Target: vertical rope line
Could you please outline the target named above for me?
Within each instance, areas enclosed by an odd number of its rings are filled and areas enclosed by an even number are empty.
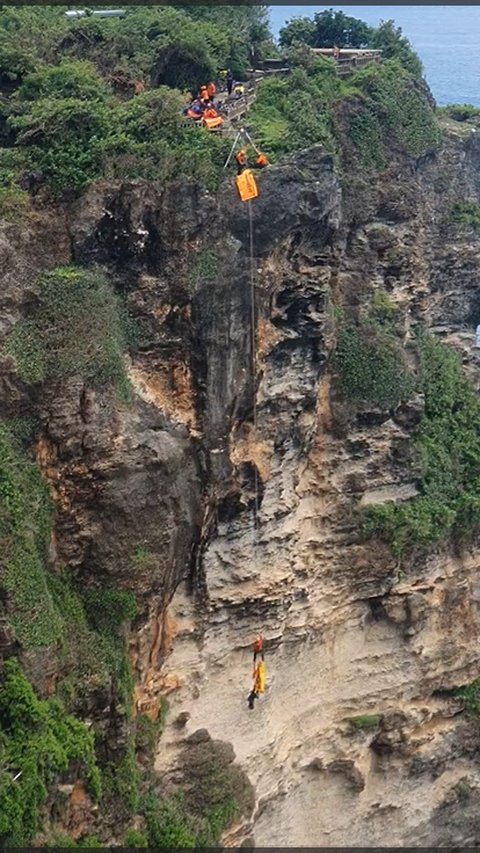
[[[257,412],[256,389],[256,317],[255,294],[255,270],[253,232],[253,216],[252,201],[248,200],[249,224],[250,264],[250,284],[251,306],[251,366],[252,388],[253,430],[253,441],[256,441],[257,433]],[[258,523],[259,505],[258,472],[255,463],[252,460],[254,475],[254,499],[253,522],[253,528],[254,548],[256,543]]]

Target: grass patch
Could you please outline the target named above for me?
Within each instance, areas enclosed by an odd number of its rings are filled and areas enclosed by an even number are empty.
[[[20,220],[24,218],[30,206],[30,200],[28,194],[19,188],[0,186],[0,219],[12,222]]]
[[[256,138],[274,160],[283,154],[297,151],[317,143],[323,144],[328,151],[334,152],[337,148],[334,132],[332,107],[334,100],[348,90],[346,86],[337,76],[333,63],[318,60],[313,63],[309,62],[307,67],[297,67],[286,77],[272,77],[259,82],[257,93],[257,98],[250,112],[250,118],[254,125]]]
[[[195,289],[203,284],[213,283],[216,279],[218,274],[218,260],[217,253],[213,250],[204,247],[192,261],[188,274],[188,283],[190,287]]]
[[[480,205],[478,202],[470,201],[464,201],[454,205],[450,213],[449,219],[450,223],[472,229],[476,231],[480,229]]]
[[[455,691],[454,695],[463,700],[465,710],[468,716],[473,717],[480,717],[480,678],[477,678],[467,686],[459,688]]]
[[[469,541],[479,528],[480,522],[480,401],[473,385],[464,375],[458,354],[424,333],[419,337],[418,346],[420,361],[420,387],[425,397],[425,411],[415,435],[415,442],[421,463],[421,476],[418,484],[419,496],[401,505],[390,504],[367,508],[364,517],[364,531],[367,536],[379,535],[390,544],[395,555],[400,556],[418,546],[427,546],[451,540],[459,544]]]
[[[360,715],[351,718],[350,717],[348,721],[351,727],[355,730],[371,730],[376,729],[381,719],[380,715]]]
[[[40,809],[47,799],[48,787],[61,773],[70,771],[87,779],[90,792],[94,799],[98,799],[101,793],[99,772],[96,765],[93,736],[82,723],[67,714],[59,701],[55,699],[39,701],[15,659],[5,661],[0,678],[0,843],[4,846],[26,846],[31,842],[40,825]]]
[[[128,849],[133,848],[144,848],[148,847],[148,841],[144,833],[134,829],[129,829],[125,834],[122,846]]]
[[[154,568],[157,560],[157,556],[143,545],[139,545],[134,551],[132,559],[133,568],[138,572]]]
[[[104,276],[100,273],[71,267],[58,269],[44,276],[41,282],[38,305],[31,316],[20,321],[11,332],[6,343],[6,351],[14,356],[20,378],[28,384],[37,384],[49,379],[59,379],[78,375],[86,382],[98,387],[113,386],[122,397],[128,396],[128,383],[123,357],[126,346],[124,338],[121,314],[116,296]]]

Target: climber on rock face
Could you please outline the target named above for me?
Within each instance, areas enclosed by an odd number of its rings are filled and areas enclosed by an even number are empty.
[[[251,691],[248,696],[248,706],[250,710],[254,710],[254,703],[261,693],[265,693],[265,670],[263,644],[263,638],[259,635],[258,635],[253,645],[254,662],[253,677],[253,686]],[[261,660],[256,664],[257,655],[261,655]]]
[[[253,644],[253,659],[254,665],[256,661],[257,655],[261,655],[262,660],[264,660],[263,643],[263,639],[261,635],[257,635],[257,636]]]

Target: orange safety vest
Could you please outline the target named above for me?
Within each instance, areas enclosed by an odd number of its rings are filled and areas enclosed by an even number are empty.
[[[240,149],[235,156],[235,159],[239,167],[242,167],[246,166],[247,162],[247,157],[246,152],[244,149]]]
[[[216,92],[216,87],[214,83],[210,82],[207,86],[207,92],[210,98],[213,98]]]
[[[256,166],[260,168],[263,168],[270,164],[265,154],[261,153],[257,156],[256,162]]]

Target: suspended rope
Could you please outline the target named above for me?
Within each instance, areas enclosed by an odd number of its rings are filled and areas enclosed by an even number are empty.
[[[250,266],[250,285],[251,319],[250,325],[251,335],[251,370],[252,392],[253,432],[253,442],[255,442],[257,437],[257,412],[256,389],[256,303],[254,244],[253,211],[251,200],[247,202],[249,223],[249,244]],[[254,497],[253,520],[253,535],[254,557],[255,560],[255,552],[257,536],[259,507],[259,493],[258,470],[254,461],[252,461],[254,476]]]
[[[257,542],[259,519],[259,474],[255,459],[255,445],[257,440],[258,418],[256,393],[257,389],[256,379],[257,373],[257,345],[256,334],[257,322],[256,299],[256,275],[254,249],[254,221],[252,201],[259,194],[252,173],[247,167],[246,151],[242,149],[235,156],[238,168],[236,184],[240,199],[248,205],[248,238],[250,289],[250,361],[252,392],[252,408],[251,463],[253,468],[254,490],[252,537],[252,561],[256,568],[257,558]],[[265,690],[265,670],[263,637],[259,634],[253,645],[253,684],[247,700],[249,709],[253,710],[255,701]],[[257,156],[256,164],[260,169],[269,164],[266,156],[260,152],[245,128],[240,128],[235,138],[224,167],[227,168],[233,156],[238,143],[244,140],[253,147]],[[257,664],[257,657],[261,658]]]

